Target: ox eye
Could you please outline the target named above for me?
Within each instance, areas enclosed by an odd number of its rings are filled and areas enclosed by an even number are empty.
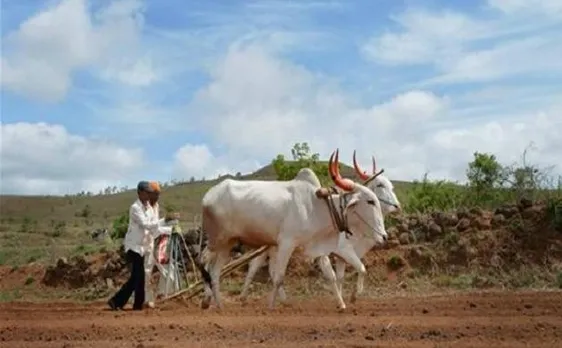
[[[378,184],[377,187],[382,188],[385,186],[382,184]]]
[[[374,200],[367,200],[367,204],[369,204],[375,206],[376,204]]]

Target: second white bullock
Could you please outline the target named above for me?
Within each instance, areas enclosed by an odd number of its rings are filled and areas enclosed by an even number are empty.
[[[354,169],[365,185],[375,193],[381,203],[383,215],[401,211],[401,205],[394,191],[394,187],[392,183],[387,177],[383,175],[385,169],[378,170],[374,156],[372,158],[372,174],[370,175],[365,172],[359,167],[356,157],[356,153],[354,150],[353,157],[353,161]],[[359,258],[363,258],[367,252],[375,246],[376,242],[367,236],[362,236],[352,235],[345,243],[349,243]],[[343,293],[343,281],[345,274],[346,263],[340,258],[336,258],[335,262],[336,276],[339,292]],[[328,256],[324,256],[318,261],[324,275],[330,280],[333,275],[333,270]],[[362,291],[362,275],[358,274],[356,291],[352,293],[351,302],[355,301],[357,295]]]
[[[399,211],[401,209],[401,205],[394,191],[394,187],[390,180],[383,175],[385,169],[378,170],[376,164],[375,158],[372,157],[373,170],[370,176],[360,168],[357,162],[356,155],[356,151],[353,151],[353,157],[354,169],[363,182],[365,186],[375,193],[381,204],[383,215]],[[370,235],[353,235],[348,239],[344,239],[339,245],[340,251],[337,250],[333,253],[338,256],[335,263],[336,272],[335,274],[328,255],[319,256],[319,265],[323,274],[327,280],[331,280],[336,277],[340,294],[342,291],[346,265],[339,253],[345,253],[349,243],[357,256],[361,259],[370,250],[374,247],[375,242]],[[241,294],[240,299],[244,302],[248,295],[250,285],[258,270],[266,263],[269,257],[269,267],[270,277],[273,268],[272,261],[275,258],[276,248],[272,247],[266,252],[253,259],[250,263]],[[361,293],[363,286],[362,273],[359,271],[358,276],[357,285],[351,297],[352,302],[356,300],[357,295]],[[315,176],[309,179],[312,184],[320,189],[320,182]],[[279,295],[281,300],[286,300],[286,295],[282,285],[279,290]]]
[[[333,219],[347,221],[348,231],[357,235],[371,235],[378,245],[385,243],[387,238],[381,206],[377,196],[368,188],[351,180],[342,178],[338,169],[338,151],[330,157],[329,170],[333,182],[345,193],[331,193],[324,188],[318,188],[309,181],[298,178],[288,181],[241,181],[227,179],[208,190],[202,200],[202,227],[209,237],[204,259],[205,266],[200,268],[205,282],[205,288],[202,308],[208,308],[213,297],[218,308],[222,308],[219,283],[221,269],[229,259],[230,250],[237,241],[250,247],[256,248],[266,245],[276,247],[275,258],[272,271],[273,288],[269,298],[269,308],[274,308],[276,298],[284,277],[288,262],[295,248],[301,247],[305,256],[310,260],[334,251],[345,237]],[[345,254],[345,261],[354,265],[359,272],[365,273],[365,267],[350,247]],[[334,278],[333,291],[337,298],[341,309],[346,308]],[[331,205],[342,208],[341,216],[333,216]],[[305,168],[309,176],[316,176],[310,169]]]

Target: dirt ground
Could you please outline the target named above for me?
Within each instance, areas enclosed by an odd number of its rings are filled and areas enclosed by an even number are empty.
[[[400,347],[510,347],[562,347],[562,291],[546,292],[501,292],[471,293],[408,297],[390,297],[378,299],[362,299],[343,313],[336,312],[334,299],[326,297],[303,300],[293,299],[271,312],[266,309],[266,298],[255,299],[244,306],[235,301],[226,301],[223,314],[212,308],[204,312],[198,308],[198,303],[162,303],[159,308],[142,312],[123,311],[115,312],[106,310],[103,303],[85,304],[60,303],[50,304],[13,302],[0,304],[0,347],[145,347]]]

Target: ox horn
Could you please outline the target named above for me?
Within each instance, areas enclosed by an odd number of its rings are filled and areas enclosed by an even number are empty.
[[[351,180],[346,178],[342,178],[339,169],[339,149],[336,149],[335,154],[335,159],[333,158],[334,154],[333,152],[329,162],[330,170],[330,174],[335,184],[339,187],[346,191],[351,191],[355,188],[355,183]]]
[[[368,184],[373,180],[384,172],[384,169],[381,169],[381,170],[377,172],[377,168],[375,158],[376,157],[372,156],[372,163],[373,167],[372,169],[373,171],[371,176],[367,176],[367,179],[363,179],[365,180],[363,184],[363,185],[367,185]]]
[[[364,181],[368,179],[369,179],[370,176],[364,171],[359,167],[356,157],[356,150],[354,150],[353,155],[353,162],[354,168],[360,179]],[[374,162],[374,158],[373,156],[373,160]]]
[[[373,176],[376,177],[380,175],[384,172],[384,169],[381,169],[381,170],[377,172],[377,168],[375,158],[376,157],[372,156],[373,173]]]

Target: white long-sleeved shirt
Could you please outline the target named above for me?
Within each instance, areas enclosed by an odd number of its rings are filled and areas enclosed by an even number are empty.
[[[164,219],[159,219],[159,204],[157,203],[153,206],[148,205],[147,209],[147,213],[153,216],[155,220],[159,221],[159,225],[158,230],[160,231],[156,234],[145,234],[145,244],[147,247],[147,251],[154,252],[154,240],[158,235],[163,234],[169,235],[173,230],[173,226],[176,222],[174,221],[166,223]]]
[[[152,207],[149,205],[145,205],[138,199],[130,206],[129,213],[129,221],[128,230],[124,239],[124,243],[125,251],[131,250],[138,253],[142,256],[153,247],[154,238],[161,234],[165,234],[169,235],[172,231],[172,226],[165,226],[164,219],[159,219],[158,206]]]

